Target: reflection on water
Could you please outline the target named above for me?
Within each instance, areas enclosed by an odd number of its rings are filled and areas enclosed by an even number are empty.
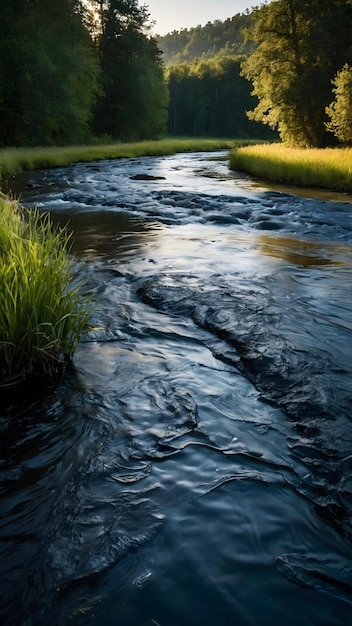
[[[352,371],[350,352],[352,327],[351,302],[352,289],[350,203],[316,200],[254,187],[226,170],[226,163],[205,155],[179,155],[172,157],[101,163],[31,174],[31,187],[23,190],[23,202],[51,210],[53,219],[72,228],[76,273],[95,302],[93,329],[78,349],[72,367],[57,388],[48,389],[38,401],[26,399],[7,407],[0,416],[0,564],[1,620],[7,626],[30,626],[78,624],[138,626],[210,625],[271,626],[345,626],[351,624],[352,578],[351,562],[352,448],[351,405]],[[163,181],[135,181],[130,177],[141,172],[166,177]]]
[[[265,254],[271,256],[288,261],[289,263],[303,267],[346,263],[347,262],[339,259],[339,257],[345,258],[350,256],[350,249],[346,246],[342,246],[338,244],[329,244],[297,239],[289,237],[276,237],[265,235],[259,235],[260,250]]]
[[[118,259],[122,262],[125,255],[128,259],[132,254],[147,254],[151,229],[158,230],[158,224],[149,224],[137,217],[130,217],[126,215],[117,215],[111,212],[103,216],[99,213],[92,212],[88,214],[73,214],[67,222],[66,214],[54,216],[55,221],[60,223],[60,226],[66,227],[74,233],[72,244],[72,251],[81,257],[93,259],[103,258]]]

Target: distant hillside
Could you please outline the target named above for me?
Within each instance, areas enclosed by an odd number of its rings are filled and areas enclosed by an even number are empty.
[[[163,58],[165,65],[177,64],[184,62],[191,62],[197,58],[209,59],[222,54],[228,55],[242,55],[250,52],[250,45],[244,41],[243,29],[249,26],[251,19],[251,13],[246,14],[238,14],[223,21],[217,20],[213,22],[209,22],[205,25],[179,31],[174,31],[163,36],[158,37],[158,46],[163,53]]]

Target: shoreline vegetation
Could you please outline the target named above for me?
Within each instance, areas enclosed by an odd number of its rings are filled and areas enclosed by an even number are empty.
[[[160,156],[192,151],[197,152],[214,151],[226,149],[230,150],[236,147],[259,142],[252,140],[240,140],[224,138],[181,138],[177,137],[136,142],[117,142],[109,144],[84,145],[59,147],[13,148],[0,148],[0,181],[6,177],[10,177],[22,171],[68,166],[74,163],[101,160],[127,158],[135,158],[145,156]]]
[[[230,154],[230,169],[245,172],[263,180],[295,186],[317,188],[348,193],[352,194],[352,148],[292,148],[280,143],[270,143],[258,145],[240,146],[232,150]]]
[[[279,142],[272,143],[250,139],[208,138],[170,138],[148,141],[59,147],[7,148],[0,149],[0,183],[23,171],[69,166],[73,163],[125,158],[134,158],[146,156],[163,156],[184,152],[199,152],[229,150],[229,166],[231,170],[248,173],[264,181],[286,184],[292,186],[318,188],[352,194],[352,148],[292,148]]]
[[[73,286],[72,265],[68,255],[70,235],[64,230],[52,225],[49,214],[23,208],[16,202],[1,194],[0,199],[0,386],[1,396],[6,391],[16,390],[18,385],[29,382],[33,385],[53,382],[60,376],[66,363],[71,360],[76,347],[87,330],[91,311],[89,301],[80,294],[78,285]]]

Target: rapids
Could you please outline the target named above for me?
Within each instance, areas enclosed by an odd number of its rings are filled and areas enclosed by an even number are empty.
[[[40,398],[23,398],[2,408],[0,419],[0,620],[6,626],[63,626],[67,624],[146,626],[352,626],[352,205],[350,196],[266,186],[229,170],[225,154],[218,153],[98,162],[20,175],[8,184],[26,206],[50,211],[54,221],[73,229],[74,275],[94,301],[92,326],[58,388],[46,389]]]

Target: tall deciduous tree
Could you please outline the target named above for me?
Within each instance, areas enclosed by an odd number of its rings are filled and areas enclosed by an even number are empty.
[[[247,114],[252,119],[263,122],[278,130],[282,139],[292,144],[307,146],[324,146],[329,141],[326,129],[326,107],[331,100],[331,80],[345,63],[351,61],[352,5],[351,0],[275,0],[253,12],[253,23],[248,35],[257,45],[256,49],[242,65],[243,75],[254,84],[253,94],[258,97],[259,102],[255,109]]]
[[[82,141],[88,133],[92,102],[97,88],[98,62],[88,31],[82,24],[79,0],[1,0],[0,9],[0,143],[10,145],[64,143]]]
[[[164,132],[166,127],[168,95],[160,53],[155,39],[149,35],[148,24],[149,15],[145,6],[140,7],[137,0],[94,0],[99,18],[96,42],[100,57],[102,70],[103,93],[97,104],[94,124],[95,130],[99,133],[106,133],[114,138],[125,139],[141,139],[154,137]]]

